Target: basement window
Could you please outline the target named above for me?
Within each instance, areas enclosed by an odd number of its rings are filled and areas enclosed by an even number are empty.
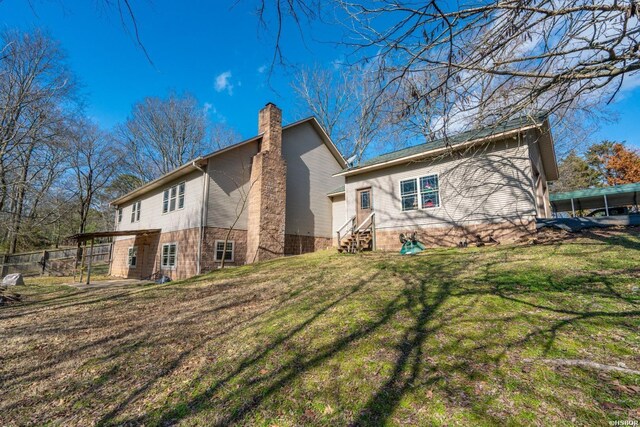
[[[170,212],[184,208],[185,196],[185,189],[186,183],[182,182],[169,188],[164,191],[163,196],[163,203],[162,214]]]
[[[140,221],[140,215],[141,201],[136,201],[138,202],[133,203],[132,207],[131,218],[131,223]]]
[[[177,252],[177,243],[171,243],[169,244],[164,244],[162,247],[162,257],[161,266],[164,268],[175,268],[176,264]]]
[[[129,267],[136,267],[137,263],[137,247],[130,247],[128,250],[128,263]]]
[[[226,248],[225,252],[225,240],[215,240],[215,261],[222,261],[224,255],[225,261],[234,262],[234,248],[235,244],[234,241],[227,241]]]

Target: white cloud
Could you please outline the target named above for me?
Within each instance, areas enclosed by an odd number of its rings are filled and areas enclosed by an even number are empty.
[[[233,89],[234,87],[231,81],[232,74],[231,71],[225,71],[217,76],[215,80],[215,90],[218,92],[227,91],[229,95],[233,95]]]
[[[268,67],[266,66],[268,65],[260,65],[262,66],[258,67],[257,72],[261,74],[265,73],[266,72]]]
[[[216,110],[212,103],[206,102],[205,102],[203,106],[203,110],[205,114],[208,114],[209,112],[216,113]]]

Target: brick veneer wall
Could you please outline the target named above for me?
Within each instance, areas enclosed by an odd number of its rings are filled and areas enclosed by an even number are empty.
[[[402,245],[399,239],[399,234],[403,233],[409,237],[415,230],[418,240],[428,247],[439,247],[456,246],[465,239],[470,245],[480,240],[487,242],[490,236],[502,243],[510,242],[535,233],[536,227],[535,219],[525,219],[492,223],[475,224],[467,226],[455,226],[403,229],[376,229],[376,250],[399,250]]]
[[[270,103],[259,112],[259,129],[262,134],[261,151],[253,157],[251,173],[251,186],[248,203],[247,242],[246,262],[250,263],[273,258],[284,255],[285,249],[286,176],[286,163],[282,157],[282,140],[281,111],[275,105]]]
[[[285,255],[294,255],[313,252],[319,250],[324,250],[333,246],[334,239],[324,237],[306,236],[286,234],[285,237]]]
[[[220,262],[215,260],[215,244],[216,240],[220,240],[224,241],[229,229],[211,227],[207,227],[204,234],[201,263],[201,272],[205,273],[213,270],[219,266]],[[234,262],[227,261],[224,265],[242,265],[246,263],[247,241],[247,230],[232,230],[229,236],[229,241],[234,241]]]
[[[128,239],[114,241],[113,258],[110,275],[118,277],[135,278],[139,279],[148,277],[157,272],[168,276],[175,280],[191,277],[197,274],[197,254],[199,243],[200,230],[197,228],[136,237]],[[161,268],[162,244],[177,243],[177,251],[176,267],[172,269]],[[137,246],[137,266],[133,268],[128,267],[128,247]]]

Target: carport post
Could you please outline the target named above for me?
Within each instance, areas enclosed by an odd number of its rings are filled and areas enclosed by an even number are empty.
[[[609,211],[608,202],[606,194],[605,193],[604,198],[605,208],[606,216],[609,216]]]
[[[83,245],[81,257],[80,266],[80,273],[79,282],[82,283],[83,279],[84,267],[86,252],[86,240],[85,240]]]
[[[576,216],[575,211],[574,201],[572,197],[571,199],[572,215],[574,217]]]
[[[75,282],[77,274],[78,264],[80,260],[81,244],[81,242],[78,238],[77,245],[76,254],[75,258],[74,267],[74,272],[73,276],[74,282]]]
[[[88,263],[87,279],[86,284],[89,285],[90,283],[91,269],[93,252],[94,242],[94,238],[92,238],[91,241],[89,254]]]

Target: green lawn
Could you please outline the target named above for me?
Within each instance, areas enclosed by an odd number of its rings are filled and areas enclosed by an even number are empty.
[[[638,229],[588,235],[556,244],[432,250],[411,258],[389,253],[342,255],[328,251],[221,271],[184,282],[83,291],[57,284],[28,284],[23,290],[26,302],[0,309],[0,425],[49,424],[57,425],[122,424],[171,425],[346,425],[607,425],[614,420],[640,420],[640,374],[632,372],[640,369],[640,233]],[[571,359],[630,369],[623,372],[562,364]]]

